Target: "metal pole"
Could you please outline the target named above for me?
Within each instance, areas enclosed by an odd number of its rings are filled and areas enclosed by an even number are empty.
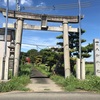
[[[78,0],[79,10],[79,53],[80,65],[80,79],[81,77],[81,72],[82,74],[81,70],[82,72],[81,68],[82,64],[81,65],[82,61],[81,58],[82,60],[81,55],[81,2],[82,1]]]
[[[4,59],[6,57],[7,49],[7,38],[8,30],[7,32],[8,28],[8,14],[9,4],[9,0],[7,0],[7,1],[6,14],[6,21],[5,34],[5,44],[4,55]]]
[[[3,62],[3,68],[2,79],[4,79],[5,69],[5,65],[7,53],[7,40],[8,28],[8,14],[9,4],[9,0],[7,0],[6,13],[6,20],[5,33],[5,38],[4,45],[4,49]]]

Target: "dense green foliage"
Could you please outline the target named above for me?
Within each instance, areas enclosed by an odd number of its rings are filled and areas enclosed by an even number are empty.
[[[21,55],[21,64],[25,64],[26,63],[25,58],[28,57],[31,59],[31,63],[33,63],[35,65],[39,66],[40,64],[44,64],[48,66],[49,67],[49,71],[51,71],[53,65],[58,63],[56,62],[59,62],[59,54],[51,49],[43,49],[39,51],[35,50],[36,49],[32,49],[27,52],[25,53],[22,52]]]
[[[51,49],[43,49],[45,50],[41,50],[40,53],[42,56],[42,63],[45,64],[49,67],[49,71],[51,71],[52,66],[57,63],[58,59],[59,59],[58,55],[59,54],[55,52]]]
[[[33,66],[32,64],[23,64],[25,65],[20,65],[19,76],[24,75],[30,76],[30,73]]]
[[[31,63],[35,63],[36,57],[38,55],[38,51],[36,49],[32,49],[27,52],[27,56],[31,59]]]

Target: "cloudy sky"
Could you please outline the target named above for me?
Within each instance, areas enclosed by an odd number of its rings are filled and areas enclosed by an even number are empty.
[[[50,9],[44,10],[43,9],[37,10],[33,9],[23,10],[20,11],[24,12],[38,13],[43,14],[61,15],[68,16],[77,16],[78,14],[78,9],[75,5],[75,9],[71,8],[73,7],[66,8],[67,4],[72,4],[72,7],[75,4],[77,4],[78,0],[21,0],[20,4],[21,8],[26,7],[31,7],[31,6],[36,8],[43,7],[51,7]],[[84,15],[84,19],[81,22],[81,27],[86,31],[82,37],[83,38],[87,40],[87,42],[81,45],[85,45],[89,43],[92,43],[94,38],[100,38],[100,11],[99,13],[100,5],[100,0],[80,0],[84,7],[82,7],[82,15]],[[23,30],[22,47],[22,49],[21,50],[26,52],[28,50],[34,48],[39,49],[40,48],[46,48],[50,46],[56,46],[56,44],[59,40],[56,39],[56,35],[57,36],[61,34],[61,32],[55,32],[43,31],[27,30]],[[16,9],[16,0],[9,0],[9,9],[14,10]],[[41,25],[41,23],[40,22],[32,21],[26,21],[24,22],[29,24],[36,25]],[[0,7],[6,8],[6,1],[8,0],[0,0]],[[0,15],[0,27],[2,27],[2,23],[6,22],[5,21],[5,19],[1,13]],[[49,26],[59,26],[62,24],[56,23],[48,23]],[[16,20],[9,19],[9,23],[13,23],[17,21]],[[78,24],[72,25],[74,24],[68,24],[74,27],[78,27]],[[59,9],[59,5],[61,8],[62,4],[66,9]],[[93,60],[93,57],[92,57],[87,60]],[[37,48],[37,45],[42,45],[40,46]],[[54,7],[57,7],[57,9],[54,9]],[[64,5],[65,3],[65,7]],[[30,44],[32,45],[29,45]]]

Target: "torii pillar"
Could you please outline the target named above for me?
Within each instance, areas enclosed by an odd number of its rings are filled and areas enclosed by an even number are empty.
[[[65,78],[70,76],[70,64],[69,51],[69,43],[68,30],[68,21],[67,20],[63,20],[63,41],[64,55],[64,64],[65,74]]]
[[[17,22],[18,26],[16,30],[16,34],[15,43],[15,51],[14,64],[14,76],[18,76],[19,64],[20,56],[21,44],[22,38],[23,24],[23,19],[17,19]]]

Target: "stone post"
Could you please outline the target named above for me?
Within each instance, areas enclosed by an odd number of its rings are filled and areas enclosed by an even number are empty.
[[[93,40],[94,46],[94,74],[99,77],[100,77],[100,39],[95,39]]]
[[[65,78],[70,76],[70,63],[69,50],[69,43],[68,30],[68,24],[67,26],[68,22],[69,21],[65,20],[63,22],[63,41],[64,55],[64,66],[65,74]]]
[[[76,75],[77,79],[80,79],[80,59],[77,59],[76,66]]]
[[[3,57],[0,57],[0,80],[2,80],[3,76]]]
[[[18,19],[17,22],[16,36],[15,41],[15,52],[14,65],[14,76],[18,76],[19,65],[20,55],[21,44],[22,38],[23,24],[23,20],[22,19]]]
[[[82,66],[81,70],[82,74],[81,72],[81,79],[84,80],[85,78],[85,61],[86,60],[82,59],[82,64],[81,68]]]
[[[6,56],[5,61],[5,65],[4,76],[4,80],[8,80],[8,70],[9,60],[8,56]]]

